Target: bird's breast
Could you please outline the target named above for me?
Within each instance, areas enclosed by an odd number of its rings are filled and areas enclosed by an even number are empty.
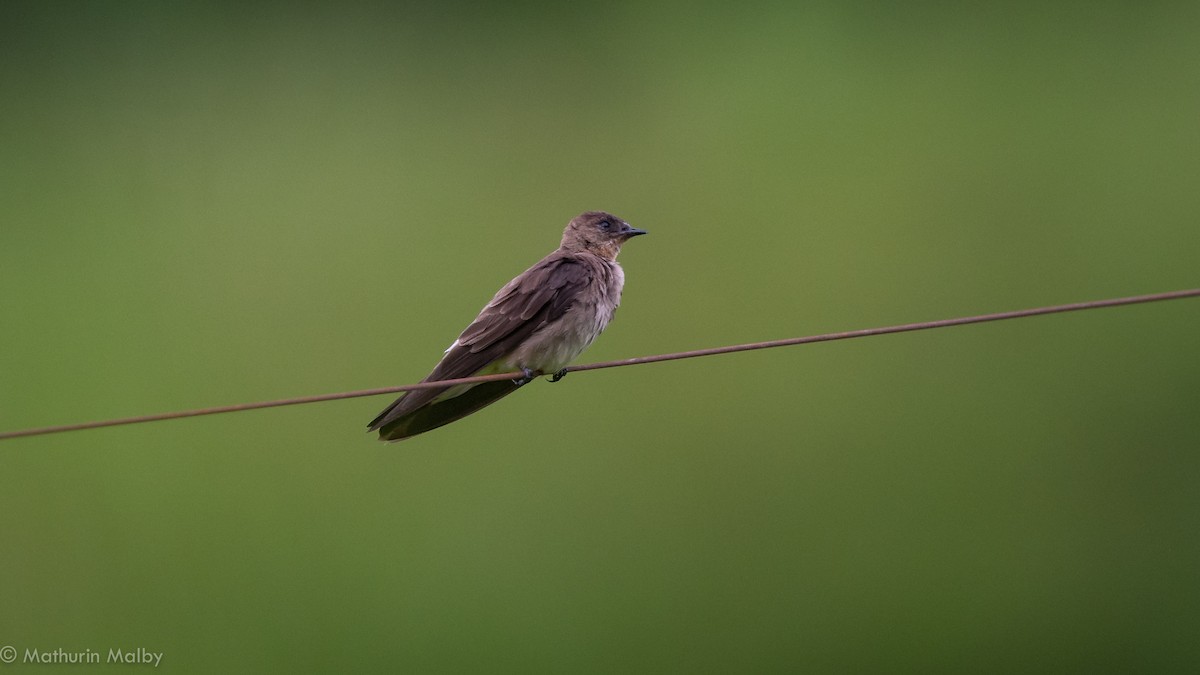
[[[554,372],[564,367],[581,354],[600,334],[611,320],[619,304],[624,278],[623,271],[615,262],[599,268],[587,289],[577,294],[575,302],[559,319],[539,329],[514,352],[512,366],[529,368],[548,373]]]

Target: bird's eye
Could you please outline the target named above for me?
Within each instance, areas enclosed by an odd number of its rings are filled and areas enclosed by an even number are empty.
[[[602,230],[610,230],[612,226],[611,222],[608,220],[601,220],[598,225]]]

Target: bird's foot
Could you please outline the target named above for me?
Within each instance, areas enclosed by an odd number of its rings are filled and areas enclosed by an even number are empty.
[[[566,376],[568,372],[568,368],[562,368],[556,372],[549,378],[549,382],[555,383],[561,380]]]
[[[521,367],[520,371],[524,374],[522,378],[513,379],[512,382],[518,386],[522,386],[532,381],[536,376],[536,372],[527,367]]]

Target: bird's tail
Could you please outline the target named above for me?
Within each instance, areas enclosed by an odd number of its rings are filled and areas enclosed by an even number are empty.
[[[406,399],[402,396],[371,422],[368,430],[379,430],[380,439],[386,441],[401,440],[450,423],[479,410],[513,392],[521,386],[510,380],[477,384],[457,396],[433,401],[390,419],[389,415]]]

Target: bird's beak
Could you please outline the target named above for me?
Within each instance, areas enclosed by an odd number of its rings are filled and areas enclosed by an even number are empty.
[[[622,224],[621,234],[626,238],[630,238],[639,235],[647,234],[648,233],[644,230],[632,227],[627,222]]]

